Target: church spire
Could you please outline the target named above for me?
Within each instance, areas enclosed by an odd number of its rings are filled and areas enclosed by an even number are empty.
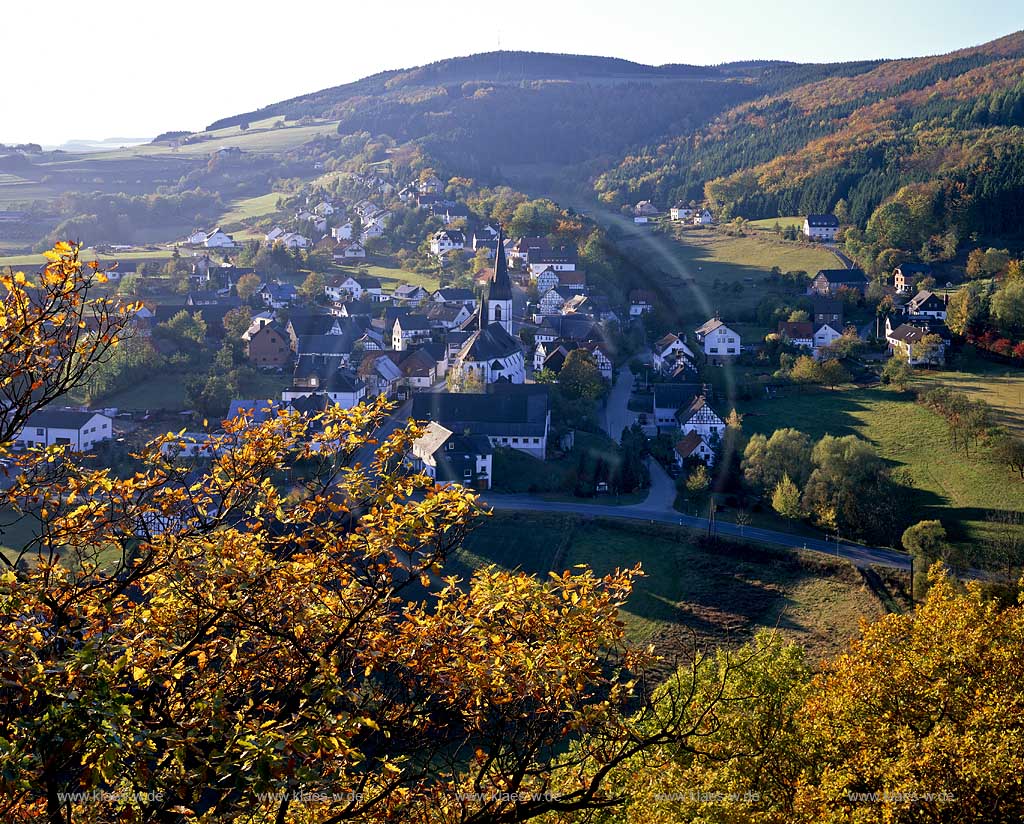
[[[499,228],[495,256],[495,264],[493,274],[489,285],[488,294],[488,300],[512,301],[512,293],[511,284],[508,273],[507,260],[504,250],[504,242],[503,229]]]

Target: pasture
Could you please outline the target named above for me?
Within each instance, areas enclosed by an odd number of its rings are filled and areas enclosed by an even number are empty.
[[[856,435],[868,441],[914,488],[912,503],[915,520],[939,519],[955,541],[968,543],[984,539],[997,528],[988,520],[996,512],[1024,512],[1024,482],[1004,465],[991,462],[984,453],[967,455],[951,450],[946,422],[937,414],[913,402],[911,395],[882,388],[835,390],[815,389],[786,396],[738,403],[745,435],[760,433],[769,435],[778,428],[793,427],[816,439],[828,433],[835,436]]]
[[[702,649],[742,643],[761,627],[777,628],[786,636],[805,645],[816,657],[834,653],[857,633],[858,618],[876,619],[884,613],[881,605],[852,566],[795,552],[780,552],[728,544],[704,546],[693,533],[669,527],[651,527],[610,519],[589,519],[570,516],[519,513],[494,515],[473,532],[445,571],[467,578],[472,569],[488,563],[541,576],[585,564],[601,575],[640,564],[644,573],[622,613],[629,638],[636,643],[653,643],[663,656],[686,655],[695,643]]]

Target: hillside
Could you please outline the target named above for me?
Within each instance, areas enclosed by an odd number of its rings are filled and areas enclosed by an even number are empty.
[[[305,118],[338,121],[338,134],[362,132],[389,136],[400,142],[417,141],[442,163],[457,164],[461,174],[485,174],[502,164],[537,163],[579,164],[600,156],[612,156],[654,137],[693,131],[724,110],[794,83],[861,72],[878,64],[807,65],[762,61],[706,66],[678,64],[649,66],[615,58],[505,51],[451,59],[416,68],[386,72],[217,121],[208,128],[220,129],[271,117],[293,121]]]
[[[940,56],[884,62],[852,75],[812,79],[735,106],[707,127],[635,151],[597,179],[596,188],[607,203],[622,203],[648,196],[663,204],[708,196],[718,207],[748,218],[830,211],[843,199],[849,221],[863,227],[878,204],[907,184],[938,182],[937,195],[948,202],[940,209],[961,237],[973,231],[996,235],[1019,231],[1024,167],[1024,31],[985,44]]]

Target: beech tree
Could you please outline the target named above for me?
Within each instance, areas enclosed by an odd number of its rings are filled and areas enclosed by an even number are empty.
[[[407,455],[423,429],[413,423],[378,438],[389,407],[381,400],[344,411],[334,406],[312,417],[283,411],[257,424],[251,412],[223,422],[222,431],[207,437],[203,462],[183,459],[181,436],[170,432],[142,448],[128,477],[81,465],[77,455],[57,446],[23,452],[5,504],[33,537],[0,556],[0,821],[90,822],[428,822],[518,822],[547,813],[606,807],[624,799],[604,786],[611,769],[652,747],[694,748],[722,691],[695,689],[681,670],[674,689],[655,693],[644,683],[654,656],[626,643],[618,612],[640,570],[617,571],[600,579],[583,568],[539,579],[493,568],[478,569],[468,582],[442,576],[443,563],[484,512],[475,494],[459,485],[440,486],[408,469]],[[4,355],[0,385],[10,411],[0,425],[4,455],[29,414],[70,389],[126,332],[132,309],[89,297],[101,274],[83,273],[76,246],[61,244],[37,282],[20,275],[0,276]],[[277,485],[285,469],[296,469],[294,487]]]

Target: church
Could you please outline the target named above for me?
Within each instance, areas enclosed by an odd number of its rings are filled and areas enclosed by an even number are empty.
[[[508,273],[503,234],[499,231],[494,267],[486,295],[480,304],[477,314],[468,320],[463,330],[472,332],[455,357],[453,370],[464,377],[476,376],[483,385],[501,382],[520,384],[525,383],[525,361],[521,343],[512,333],[512,288]]]

